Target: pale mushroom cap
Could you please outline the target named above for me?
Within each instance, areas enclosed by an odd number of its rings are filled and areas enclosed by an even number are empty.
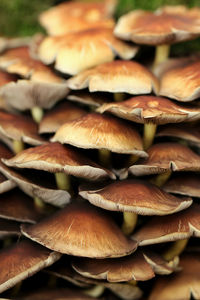
[[[0,293],[12,287],[21,281],[31,276],[39,271],[44,268],[51,265],[62,256],[58,253],[49,251],[49,250],[41,246],[30,241],[22,241],[11,247],[9,249],[7,248],[0,251],[0,264],[1,268],[0,277]]]
[[[96,190],[89,190],[81,188],[79,193],[82,197],[87,199],[91,203],[104,209],[118,211],[127,211],[132,212],[143,215],[162,215],[171,214],[188,207],[193,203],[191,198],[182,199],[178,198],[166,193],[157,187],[150,183],[146,181],[132,180],[126,180],[112,183],[108,185],[103,188]]]
[[[180,267],[181,265],[182,270],[171,277],[159,278],[156,282],[154,287],[150,295],[149,300],[161,300],[159,299],[166,300],[190,300],[191,298],[196,299],[200,299],[200,275],[199,271],[200,265],[200,258],[199,253],[190,253],[181,255]]]
[[[16,188],[16,183],[11,180],[6,178],[3,174],[0,173],[0,194],[4,193],[14,188],[15,186]]]
[[[119,92],[123,92],[133,94],[147,94],[153,91],[158,93],[159,84],[157,79],[147,68],[136,62],[130,61],[117,60],[99,65],[92,69],[84,71],[72,78],[68,80],[68,84],[69,88],[74,89],[82,89],[88,87],[90,92],[95,92],[99,91],[115,93]]]
[[[185,66],[177,68],[170,70],[163,74],[160,84],[160,89],[159,94],[171,98],[176,99],[176,100],[185,102],[194,100],[200,97],[200,60],[199,60]]]
[[[39,132],[40,134],[45,133],[53,133],[57,131],[59,127],[68,121],[74,120],[86,114],[88,112],[87,111],[72,104],[67,102],[63,102],[65,103],[58,104],[58,106],[53,109],[45,114],[39,125]]]
[[[116,257],[124,256],[135,251],[137,247],[137,244],[125,237],[115,223],[101,210],[89,205],[86,203],[79,203],[77,204],[73,203],[52,216],[32,226],[22,226],[22,233],[31,239],[49,248],[62,253],[78,256],[91,257],[95,258]]]
[[[60,36],[56,37],[48,37],[43,40],[38,49],[38,55],[41,61],[46,64],[50,64],[55,62],[55,68],[60,71],[67,74],[74,75],[82,71],[100,64],[106,62],[113,61],[116,55],[117,55],[124,59],[131,59],[137,52],[137,47],[131,46],[128,45],[118,39],[114,37],[112,29],[99,28],[95,29],[90,29],[83,31]]]
[[[129,171],[133,174],[137,176],[147,175],[152,174],[159,174],[168,171],[200,171],[200,156],[194,152],[189,148],[183,145],[176,143],[159,143],[161,144],[156,144],[150,147],[147,152],[148,154],[148,158],[130,167],[129,166]]]
[[[133,236],[134,239],[138,241],[139,245],[144,246],[142,245],[147,245],[166,242],[174,241],[183,239],[188,238],[192,236],[200,237],[200,206],[197,204],[193,204],[190,208],[169,216],[157,216],[152,219],[148,222],[136,232]]]
[[[62,172],[67,174],[92,180],[96,180],[108,177],[115,179],[115,175],[110,171],[101,167],[84,156],[80,154],[77,150],[65,145],[58,143],[46,143],[46,144],[36,147],[25,149],[9,160],[3,160],[5,164],[12,167],[23,168],[30,168],[44,171],[53,172]]]
[[[123,39],[132,41],[139,44],[157,45],[164,44],[169,44],[176,43],[181,41],[190,40],[196,38],[200,35],[200,24],[199,20],[200,16],[200,9],[198,8],[187,9],[185,6],[167,6],[157,10],[153,12],[138,10],[133,11],[121,17],[118,22],[116,26],[114,31],[115,35]]]
[[[147,156],[143,149],[141,137],[139,135],[134,129],[122,121],[110,116],[93,113],[83,116],[83,117],[73,121],[65,123],[64,125],[60,127],[54,136],[51,140],[52,142],[58,141],[62,143],[70,144],[77,147],[88,149],[106,149],[118,153],[135,154],[142,157],[146,157]]]
[[[145,123],[152,122],[156,124],[160,124],[175,123],[197,120],[200,118],[200,108],[190,108],[178,105],[170,100],[162,97],[148,96],[137,96],[122,102],[114,103],[103,104],[97,111],[101,113],[106,112],[110,112],[119,117],[133,121],[139,123]]]

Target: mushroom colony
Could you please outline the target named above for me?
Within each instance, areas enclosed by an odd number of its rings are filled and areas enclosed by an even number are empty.
[[[183,57],[170,57],[170,45],[200,38],[200,7],[189,8],[182,6],[164,6],[153,12],[138,10],[132,11],[115,20],[114,13],[117,4],[115,0],[104,0],[100,2],[89,2],[67,1],[45,11],[39,17],[39,21],[46,31],[46,36],[38,34],[30,38],[0,38],[0,297],[8,299],[34,300],[57,299],[73,299],[178,300],[200,299],[200,129],[200,55],[196,53]],[[149,55],[143,55],[142,48],[149,49]]]

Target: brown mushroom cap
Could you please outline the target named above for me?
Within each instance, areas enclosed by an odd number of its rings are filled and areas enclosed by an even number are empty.
[[[28,240],[24,240],[16,244],[8,249],[8,247],[0,251],[0,264],[1,268],[0,277],[0,293],[12,287],[18,283],[26,278],[31,276],[42,269],[52,264],[56,261],[61,257],[61,253],[52,252],[45,248]]]
[[[114,31],[115,35],[123,39],[132,41],[139,44],[157,45],[164,44],[169,44],[176,43],[181,41],[190,40],[200,36],[200,25],[199,21],[200,15],[200,8],[195,8],[189,9],[184,6],[166,6],[161,8],[160,8],[154,12],[139,10],[135,10],[121,17],[118,22],[116,26]]]
[[[62,143],[66,143],[78,147],[88,149],[106,149],[118,153],[135,154],[141,157],[146,157],[146,154],[143,150],[142,142],[141,138],[137,132],[131,127],[127,124],[120,120],[110,116],[93,113],[84,116],[83,117],[73,121],[65,123],[64,125],[59,128],[55,135],[55,136],[50,140],[54,142],[58,141]]]
[[[49,248],[62,253],[71,255],[97,258],[116,257],[124,256],[135,251],[137,247],[137,244],[124,236],[116,224],[101,210],[86,203],[74,203],[69,205],[52,216],[43,220],[35,225],[31,226],[22,226],[22,233],[29,238]]]
[[[200,176],[195,174],[196,175],[191,174],[189,175],[180,176],[173,177],[168,181],[167,181],[163,187],[163,189],[167,192],[176,194],[185,195],[193,197],[200,197]]]
[[[194,203],[190,208],[169,216],[157,216],[152,219],[148,222],[136,232],[133,236],[134,239],[138,241],[139,245],[144,246],[142,245],[147,245],[166,242],[174,241],[183,239],[191,237],[191,236],[200,237],[200,205]]]
[[[36,147],[26,149],[22,151],[12,158],[8,160],[2,160],[8,166],[20,168],[27,168],[45,171],[56,173],[57,172],[63,172],[67,174],[88,179],[92,180],[96,180],[108,177],[115,179],[115,175],[110,171],[101,167],[84,156],[79,153],[77,149],[73,149],[69,146],[63,145],[59,143],[46,143],[46,144]]]
[[[87,199],[91,203],[104,209],[118,211],[134,212],[138,214],[145,215],[162,215],[171,214],[186,208],[192,204],[192,198],[180,199],[175,197],[162,191],[161,189],[146,181],[132,180],[125,180],[112,183],[108,185],[103,188],[95,190],[88,190],[84,188],[81,188],[79,193],[82,197]]]
[[[189,148],[183,145],[176,143],[162,143],[151,146],[147,152],[148,154],[148,158],[130,167],[129,166],[129,171],[136,176],[140,176],[152,174],[159,174],[168,171],[200,171],[200,156],[198,155]]]
[[[0,219],[0,240],[5,238],[8,237],[15,236],[19,236],[21,235],[20,228],[20,224],[17,222],[12,221],[3,219]]]
[[[200,108],[191,108],[180,106],[165,98],[152,96],[137,96],[139,97],[134,97],[122,102],[114,103],[103,104],[98,110],[98,112],[102,113],[107,111],[112,113],[117,116],[134,122],[141,123],[145,123],[152,122],[158,124],[176,123],[183,122],[188,122],[192,120],[198,120],[200,117]]]
[[[86,91],[71,91],[71,93],[67,96],[67,100],[80,103],[84,105],[90,105],[96,107],[98,107],[105,103],[109,102],[109,101],[108,97],[100,95],[97,93],[90,93]]]
[[[127,256],[122,258],[114,259],[106,259],[96,260],[88,258],[76,259],[72,262],[72,266],[75,270],[77,272],[83,276],[97,279],[106,280],[109,282],[120,282],[133,280],[140,281],[144,281],[152,279],[155,275],[155,273],[162,274],[169,274],[173,272],[173,267],[170,267],[170,263],[167,262],[162,258],[158,255],[149,253],[143,253],[139,250],[132,255]]]
[[[200,60],[193,62],[185,66],[177,68],[170,70],[163,74],[162,79],[161,77],[160,89],[159,93],[160,95],[175,99],[179,101],[188,102],[186,101],[191,101],[200,97]]]
[[[108,62],[97,66],[89,70],[84,71],[72,78],[68,80],[68,84],[69,88],[74,89],[83,89],[88,87],[90,92],[94,92],[101,91],[115,93],[119,92],[123,92],[131,94],[147,94],[153,91],[158,93],[158,88],[159,84],[157,78],[145,67],[137,62],[131,61],[115,60],[117,61]]]
[[[183,267],[181,271],[172,276],[164,277],[157,279],[154,287],[150,295],[149,300],[186,300],[195,299],[200,299],[200,274],[199,270],[200,266],[200,257],[199,253],[188,253],[181,256],[180,266]]]
[[[135,55],[137,51],[137,47],[130,46],[121,41],[114,37],[112,29],[100,28],[95,29],[89,29],[84,31],[73,33],[56,37],[48,37],[43,40],[38,49],[38,55],[41,61],[46,64],[50,64],[55,62],[55,68],[60,71],[67,74],[74,75],[82,71],[95,66],[102,63],[113,61],[116,55],[118,55],[124,59],[131,59]]]
[[[62,103],[58,104],[58,106],[54,108],[50,111],[45,114],[39,125],[39,132],[40,134],[45,133],[53,133],[57,131],[59,127],[68,121],[74,120],[86,114],[88,112],[83,109],[72,104],[67,102]]]
[[[21,141],[33,145],[39,145],[43,143],[44,143],[44,139],[41,138],[37,133],[37,126],[33,120],[27,117],[20,115],[16,115],[0,111],[0,135],[4,136],[4,138],[9,140],[9,139]]]
[[[71,1],[62,3],[44,12],[40,15],[39,20],[41,24],[47,31],[49,35],[61,35],[66,33],[84,30],[91,28],[102,27],[113,27],[114,21],[110,17],[113,12],[115,7],[116,1],[103,1],[95,3],[88,3],[75,1]],[[73,24],[73,26],[70,25]]]
[[[68,191],[57,189],[56,183],[54,186],[54,180],[47,178],[47,181],[45,177],[46,176],[34,176],[33,171],[29,172],[29,171],[24,174],[21,174],[21,172],[9,168],[2,164],[0,164],[0,171],[16,185],[25,193],[31,197],[37,197],[45,202],[58,207],[62,207],[69,203],[71,196]]]

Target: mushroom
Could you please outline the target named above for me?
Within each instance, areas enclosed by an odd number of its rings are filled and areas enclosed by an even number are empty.
[[[11,180],[6,178],[0,171],[0,194],[4,193],[14,188],[17,185]],[[12,157],[12,153],[1,143],[0,144],[0,169],[2,165],[1,160],[3,158],[10,158]]]
[[[40,121],[43,115],[42,108],[50,108],[59,100],[65,97],[68,93],[68,89],[64,80],[53,73],[51,69],[41,63],[41,62],[30,57],[29,50],[27,47],[22,47],[6,51],[3,55],[0,56],[0,68],[10,73],[16,74],[22,77],[24,80],[19,79],[17,82],[12,82],[4,86],[0,91],[0,96],[6,101],[7,105],[16,109],[24,111],[24,110],[31,109],[32,114],[33,118],[36,122]],[[13,101],[13,93],[15,96],[15,101]]]
[[[116,36],[125,40],[130,40],[138,44],[152,45],[156,45],[156,53],[154,63],[156,65],[166,60],[169,54],[170,48],[170,44],[176,43],[182,41],[191,40],[197,38],[200,34],[200,26],[199,22],[200,14],[200,10],[198,7],[189,9],[189,8],[179,5],[181,6],[165,6],[158,9],[154,12],[139,10],[134,10],[123,16],[119,19],[114,31]]]
[[[51,265],[61,257],[61,253],[52,252],[45,248],[39,245],[28,240],[24,240],[14,245],[9,248],[6,248],[0,251],[0,264],[1,268],[0,277],[0,293],[12,287],[18,283],[26,278],[31,276],[39,271],[44,268]]]
[[[187,122],[200,119],[200,108],[191,107],[193,108],[188,107],[180,106],[168,99],[162,97],[148,96],[138,96],[129,99],[125,101],[117,103],[113,103],[103,104],[97,111],[101,113],[106,112],[110,112],[122,118],[127,119],[131,121],[144,124],[144,148],[148,149],[151,145],[153,141],[157,126],[158,125],[172,123]]]
[[[95,258],[118,257],[127,255],[135,251],[137,247],[137,243],[136,242],[125,237],[113,220],[101,210],[86,203],[73,203],[49,217],[34,225],[28,226],[22,225],[21,229],[23,234],[29,238],[55,251],[65,254]]]
[[[67,96],[67,100],[69,100],[75,102],[81,103],[83,105],[88,105],[92,107],[92,109],[100,106],[106,102],[109,102],[109,98],[107,96],[103,96],[97,93],[90,93],[86,91],[71,91],[69,95]]]
[[[3,36],[1,36],[0,39],[0,53],[8,49],[16,48],[18,47],[29,46],[31,42],[32,38],[30,37],[15,37],[10,38]]]
[[[123,211],[124,215],[124,223],[122,227],[125,234],[130,234],[133,230],[135,226],[137,219],[137,214],[142,215],[164,215],[171,214],[186,208],[192,204],[192,199],[188,198],[180,199],[168,194],[152,184],[146,181],[136,180],[128,180],[116,182],[110,184],[100,189],[89,189],[81,188],[79,193],[82,197],[87,199],[91,203],[104,209],[114,211]]]
[[[4,86],[9,83],[12,82],[18,81],[17,80],[17,76],[13,74],[10,74],[1,70],[0,71],[0,93],[1,95],[1,90],[4,89]],[[13,109],[9,106],[8,105],[5,100],[6,99],[3,99],[0,95],[0,109],[8,111],[12,111]]]
[[[113,33],[113,29],[103,28],[97,28],[95,29],[89,29],[84,31],[72,33],[64,35],[53,37],[47,37],[43,40],[38,49],[38,56],[41,61],[46,64],[51,64],[55,62],[55,66],[56,70],[72,75],[74,75],[82,71],[100,64],[106,62],[113,61],[117,55],[124,59],[128,60],[135,56],[137,52],[138,48],[134,46],[130,46],[122,41],[114,37]]]

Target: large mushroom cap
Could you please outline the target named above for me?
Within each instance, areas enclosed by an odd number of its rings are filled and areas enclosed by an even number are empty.
[[[79,193],[83,198],[85,198],[94,205],[95,205],[108,210],[121,211],[125,211],[134,212],[138,214],[145,215],[161,215],[170,214],[186,208],[192,204],[192,199],[189,198],[185,199],[180,199],[166,193],[157,187],[150,183],[146,181],[132,180],[121,181],[112,183],[108,185],[103,188],[96,190],[89,190],[82,188]]]
[[[114,31],[116,36],[126,40],[130,40],[136,43],[141,44],[155,45],[166,44],[170,44],[182,41],[189,40],[193,39],[200,36],[200,24],[199,20],[200,16],[200,8],[195,8],[189,9],[184,6],[165,6],[153,12],[138,10],[133,11],[121,17],[118,22],[116,26]]]
[[[137,51],[137,47],[130,46],[121,41],[114,37],[112,29],[100,28],[95,29],[90,29],[83,31],[60,36],[56,37],[48,37],[43,40],[38,49],[38,55],[42,62],[46,64],[50,64],[55,62],[55,68],[60,71],[67,74],[74,75],[82,71],[95,66],[102,63],[113,61],[116,55],[118,55],[124,59],[131,59],[135,55]]]
[[[8,249],[6,248],[0,251],[0,264],[1,268],[0,277],[0,293],[12,287],[21,281],[31,276],[42,269],[52,264],[60,258],[61,254],[54,252],[52,252],[45,248],[28,240],[24,240],[11,247]]]
[[[160,88],[159,94],[171,98],[184,102],[191,101],[198,98],[200,95],[200,60],[196,60],[198,61],[193,62],[182,67],[172,69],[164,73],[161,79]]]
[[[130,154],[135,154],[142,157],[146,157],[146,154],[143,150],[142,142],[141,138],[137,132],[131,127],[127,124],[122,121],[110,116],[93,113],[83,116],[83,117],[73,121],[65,123],[64,125],[59,128],[55,135],[52,139],[53,143],[57,141],[63,143],[70,144],[77,147],[88,149],[107,149],[113,152],[119,153]]]
[[[72,149],[71,147],[57,143],[49,143],[36,147],[27,149],[22,151],[15,156],[9,160],[3,160],[5,164],[12,167],[23,168],[35,169],[45,171],[56,173],[57,172],[63,172],[67,174],[92,180],[96,180],[108,177],[109,176],[115,180],[115,175],[110,171],[105,169],[94,163],[89,159],[79,153],[76,149]]]
[[[113,27],[114,22],[111,18],[111,16],[114,11],[116,1],[103,1],[95,3],[88,3],[76,1],[71,1],[62,3],[46,11],[41,14],[39,20],[42,26],[44,26],[47,31],[49,35],[60,35],[71,32],[79,31],[91,28],[102,27]]]
[[[107,103],[102,105],[98,110],[98,112],[110,112],[122,118],[132,121],[140,123],[145,123],[152,122],[156,124],[160,124],[175,123],[184,122],[199,119],[200,117],[200,108],[191,108],[180,106],[173,102],[168,99],[162,97],[148,96],[138,96],[129,99],[125,101],[117,103]]]
[[[145,67],[138,63],[133,61],[116,60],[116,61],[105,63],[98,66],[92,69],[84,71],[72,78],[68,80],[68,84],[69,88],[74,89],[83,89],[88,87],[90,92],[95,92],[99,91],[115,93],[119,92],[123,92],[133,94],[147,94],[153,92],[151,91],[158,92],[158,81],[156,77]]]
[[[141,161],[134,165],[129,168],[129,171],[133,174],[137,176],[147,175],[152,174],[159,174],[168,171],[200,171],[200,156],[198,155],[189,148],[183,145],[176,143],[162,143],[151,146],[147,152],[149,157],[142,161]]]
[[[124,256],[135,251],[138,244],[125,237],[115,223],[103,211],[92,206],[86,203],[74,203],[69,205],[52,216],[32,226],[22,226],[22,233],[31,239],[49,248],[59,252],[72,255],[97,258],[116,257]]]

